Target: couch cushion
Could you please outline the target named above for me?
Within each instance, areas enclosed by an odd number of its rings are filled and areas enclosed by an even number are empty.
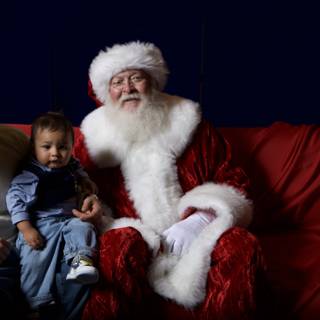
[[[11,221],[6,208],[5,198],[10,182],[17,170],[21,160],[25,157],[28,149],[29,141],[28,137],[21,131],[4,125],[0,125],[0,237],[12,240],[16,229],[12,226]]]

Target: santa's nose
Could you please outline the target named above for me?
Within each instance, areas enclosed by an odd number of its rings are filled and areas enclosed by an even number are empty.
[[[124,80],[122,90],[122,92],[129,93],[135,90],[135,88],[131,81],[128,79],[126,80]]]

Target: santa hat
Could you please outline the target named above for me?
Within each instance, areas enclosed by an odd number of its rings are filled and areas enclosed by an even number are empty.
[[[93,91],[98,100],[105,104],[108,91],[109,82],[113,76],[122,71],[129,69],[141,69],[150,75],[155,86],[161,91],[164,87],[167,80],[167,76],[169,72],[160,50],[153,43],[145,43],[138,41],[121,44],[117,44],[109,48],[107,47],[105,51],[101,51],[94,59],[91,64],[89,71],[89,76],[92,86]]]

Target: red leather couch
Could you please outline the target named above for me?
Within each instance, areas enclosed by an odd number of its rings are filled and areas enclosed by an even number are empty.
[[[320,127],[313,125],[303,125],[295,126],[278,122],[269,127],[259,128],[230,128],[221,130],[233,147],[234,155],[239,163],[246,171],[252,181],[252,196],[255,206],[255,214],[251,229],[259,238],[267,262],[269,279],[271,283],[276,300],[279,305],[279,319],[296,319],[311,320],[320,318],[320,192]]]
[[[287,123],[276,122],[270,126],[266,127],[238,128],[221,128],[220,130],[232,146],[234,159],[244,168],[252,182],[252,196],[255,206],[255,215],[250,229],[260,240],[267,264],[268,270],[268,276],[277,306],[278,319],[299,319],[308,320],[320,318],[320,130],[318,125],[302,125],[294,126]],[[12,125],[30,134],[30,125]]]

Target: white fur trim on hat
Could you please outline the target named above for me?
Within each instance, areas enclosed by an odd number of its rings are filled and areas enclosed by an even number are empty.
[[[109,82],[113,76],[122,71],[129,69],[142,69],[151,76],[155,84],[159,90],[163,89],[167,80],[167,76],[169,72],[160,50],[153,43],[145,43],[137,41],[123,44],[117,44],[109,48],[107,47],[105,51],[102,50],[94,59],[91,64],[89,71],[89,75],[93,90],[98,99],[105,104],[108,91]]]

